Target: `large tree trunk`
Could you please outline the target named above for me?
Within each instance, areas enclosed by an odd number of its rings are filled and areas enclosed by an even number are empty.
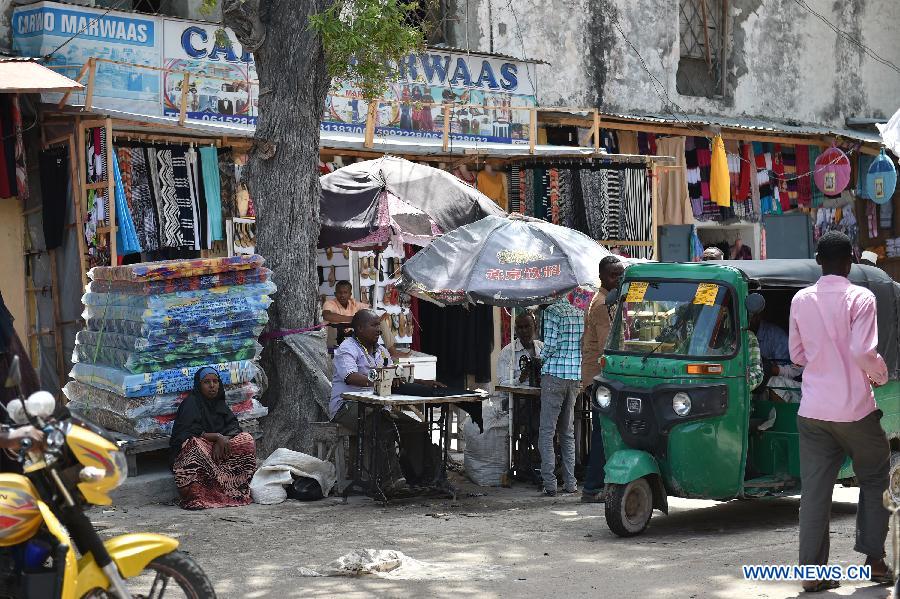
[[[300,1],[280,0],[223,0],[224,23],[234,30],[245,49],[253,51],[259,80],[259,118],[246,176],[249,189],[257,208],[257,250],[273,271],[278,290],[270,314],[270,329],[274,331],[308,327],[314,324],[317,316],[316,248],[319,231],[319,127],[330,82],[326,70],[324,53],[320,37],[309,25],[309,16],[323,9],[329,0]],[[269,415],[263,423],[264,436],[259,448],[260,455],[266,455],[279,446],[310,453],[309,423],[321,418],[321,412],[292,351],[280,340],[269,341],[263,356],[263,366],[268,376],[270,386],[262,401],[269,407]]]

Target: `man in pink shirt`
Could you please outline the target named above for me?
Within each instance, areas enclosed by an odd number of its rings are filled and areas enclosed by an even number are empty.
[[[880,422],[882,413],[875,404],[873,387],[885,384],[888,378],[887,366],[878,352],[876,300],[872,291],[851,284],[848,278],[853,261],[851,240],[843,233],[832,231],[823,235],[818,244],[816,259],[822,268],[823,275],[816,284],[797,293],[791,304],[789,344],[792,362],[805,367],[802,383],[802,398],[797,421],[799,435],[802,491],[800,514],[800,565],[827,564],[829,552],[829,526],[833,487],[845,456],[850,456],[860,489],[855,550],[867,556],[866,564],[872,566],[872,580],[890,583],[890,574],[883,558],[889,515],[882,503],[882,495],[888,484],[890,449]],[[837,586],[837,581],[806,581],[804,590],[818,591]]]

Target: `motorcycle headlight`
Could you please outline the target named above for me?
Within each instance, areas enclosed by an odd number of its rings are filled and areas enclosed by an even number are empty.
[[[672,401],[673,411],[679,416],[683,417],[689,415],[691,408],[691,400],[689,394],[682,392],[680,392],[675,394]]]
[[[608,409],[611,403],[612,395],[610,389],[599,384],[596,388],[594,396],[596,406],[601,409]]]
[[[127,459],[124,451],[119,450],[112,452],[110,456],[115,467],[115,471],[118,478],[115,481],[113,488],[117,488],[128,478],[128,468]]]

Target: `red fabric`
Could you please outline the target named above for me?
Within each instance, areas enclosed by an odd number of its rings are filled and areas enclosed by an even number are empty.
[[[657,153],[656,134],[651,133],[648,137],[648,141],[650,149],[651,154],[656,155]]]
[[[94,154],[98,156],[101,154],[101,131],[99,127],[92,129],[93,139]]]
[[[738,188],[736,199],[740,201],[745,201],[749,199],[751,195],[751,176],[755,174],[755,169],[753,169],[750,160],[752,149],[751,143],[743,143],[741,146],[741,155],[742,159],[741,163]]]
[[[799,206],[811,206],[812,202],[812,180],[809,174],[812,170],[810,162],[809,146],[805,145],[796,145],[796,167],[798,179],[797,184]]]
[[[511,316],[506,308],[501,308],[501,347],[504,347],[511,342]]]
[[[229,440],[229,454],[223,461],[217,462],[213,456],[213,444],[199,437],[193,437],[184,443],[173,467],[174,478],[181,499],[180,504],[182,508],[190,510],[224,507],[244,506],[252,502],[249,487],[250,481],[256,469],[255,444],[253,437],[248,433],[241,433]]]

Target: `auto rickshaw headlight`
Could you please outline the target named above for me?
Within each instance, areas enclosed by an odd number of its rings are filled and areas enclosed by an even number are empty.
[[[609,388],[599,385],[595,389],[595,401],[597,406],[601,409],[608,409],[611,403],[612,394]]]
[[[691,407],[691,400],[689,395],[683,392],[679,392],[674,395],[672,402],[674,412],[679,416],[686,416],[690,413]]]

